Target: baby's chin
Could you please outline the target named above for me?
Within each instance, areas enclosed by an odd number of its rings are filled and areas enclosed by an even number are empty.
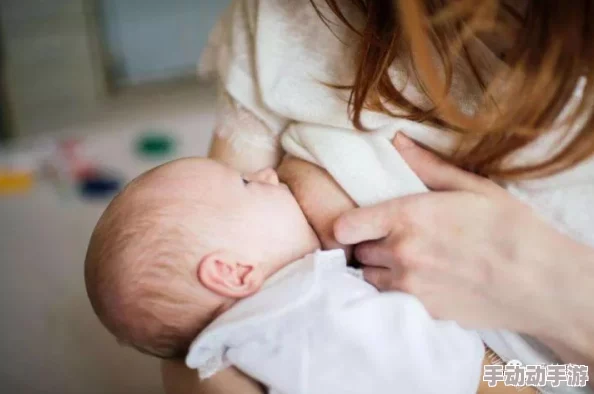
[[[296,261],[301,259],[307,255],[321,249],[321,244],[313,229],[309,228],[306,235],[305,231],[302,236],[294,238],[294,242],[287,241],[283,242],[278,242],[277,245],[280,246],[284,243],[285,247],[282,247],[277,256],[272,260],[276,262],[273,266],[271,274]]]

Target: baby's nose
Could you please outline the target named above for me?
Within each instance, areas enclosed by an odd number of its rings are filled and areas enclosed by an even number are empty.
[[[267,168],[262,170],[261,170],[253,174],[253,178],[254,180],[259,182],[266,183],[276,186],[280,183],[279,182],[278,176],[275,170],[271,168]]]

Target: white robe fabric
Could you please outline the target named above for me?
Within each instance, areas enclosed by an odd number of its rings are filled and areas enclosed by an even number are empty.
[[[321,167],[329,173],[358,206],[374,205],[394,198],[428,191],[428,189],[397,152],[391,142],[396,134],[393,130],[363,133],[351,130],[299,123],[290,126],[281,138],[282,146],[287,153]],[[408,124],[416,127],[416,123],[402,120],[400,130],[405,129]]]
[[[343,250],[319,251],[289,265],[270,278],[260,292],[238,303],[208,326],[191,345],[186,361],[188,366],[199,370],[201,378],[207,378],[229,365],[233,365],[267,386],[271,393],[284,394],[383,394],[408,393],[475,394],[481,378],[484,347],[477,333],[461,329],[455,322],[434,321],[415,298],[402,293],[381,293],[348,270]]]

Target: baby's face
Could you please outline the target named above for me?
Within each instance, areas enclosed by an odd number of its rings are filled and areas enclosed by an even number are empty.
[[[278,265],[295,260],[320,247],[318,239],[305,217],[297,202],[286,185],[279,183],[276,172],[271,169],[264,170],[251,174],[242,174],[237,171],[210,160],[198,159],[185,159],[168,165],[159,184],[158,192],[175,198],[176,195],[187,200],[187,216],[182,220],[201,236],[196,238],[206,239],[209,249],[225,250],[252,262],[262,262],[268,264]]]
[[[319,247],[319,242],[296,200],[286,185],[280,183],[275,170],[269,169],[250,174],[243,174],[220,165],[216,164],[210,174],[216,180],[210,192],[211,204],[220,206],[225,220],[219,222],[222,227],[216,231],[231,237],[235,245],[228,245],[228,250],[234,250],[237,254],[245,256],[248,252],[253,261],[264,258],[268,261],[292,261]]]

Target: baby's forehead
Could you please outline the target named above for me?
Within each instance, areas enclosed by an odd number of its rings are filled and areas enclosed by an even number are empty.
[[[124,218],[128,224],[154,222],[172,222],[180,224],[187,223],[195,224],[196,219],[200,221],[201,227],[218,228],[221,221],[226,223],[238,221],[242,216],[241,211],[236,204],[243,187],[240,174],[236,171],[219,164],[203,160],[198,160],[171,164],[161,168],[154,172],[147,174],[146,178],[141,179],[124,192],[119,207],[115,210],[120,218]]]
[[[231,169],[219,164],[199,159],[195,161],[174,162],[154,169],[142,175],[130,183],[124,191],[123,195],[127,200],[150,199],[161,200],[191,198],[205,198],[210,194],[223,192],[232,187],[234,178],[240,179],[240,175]]]

